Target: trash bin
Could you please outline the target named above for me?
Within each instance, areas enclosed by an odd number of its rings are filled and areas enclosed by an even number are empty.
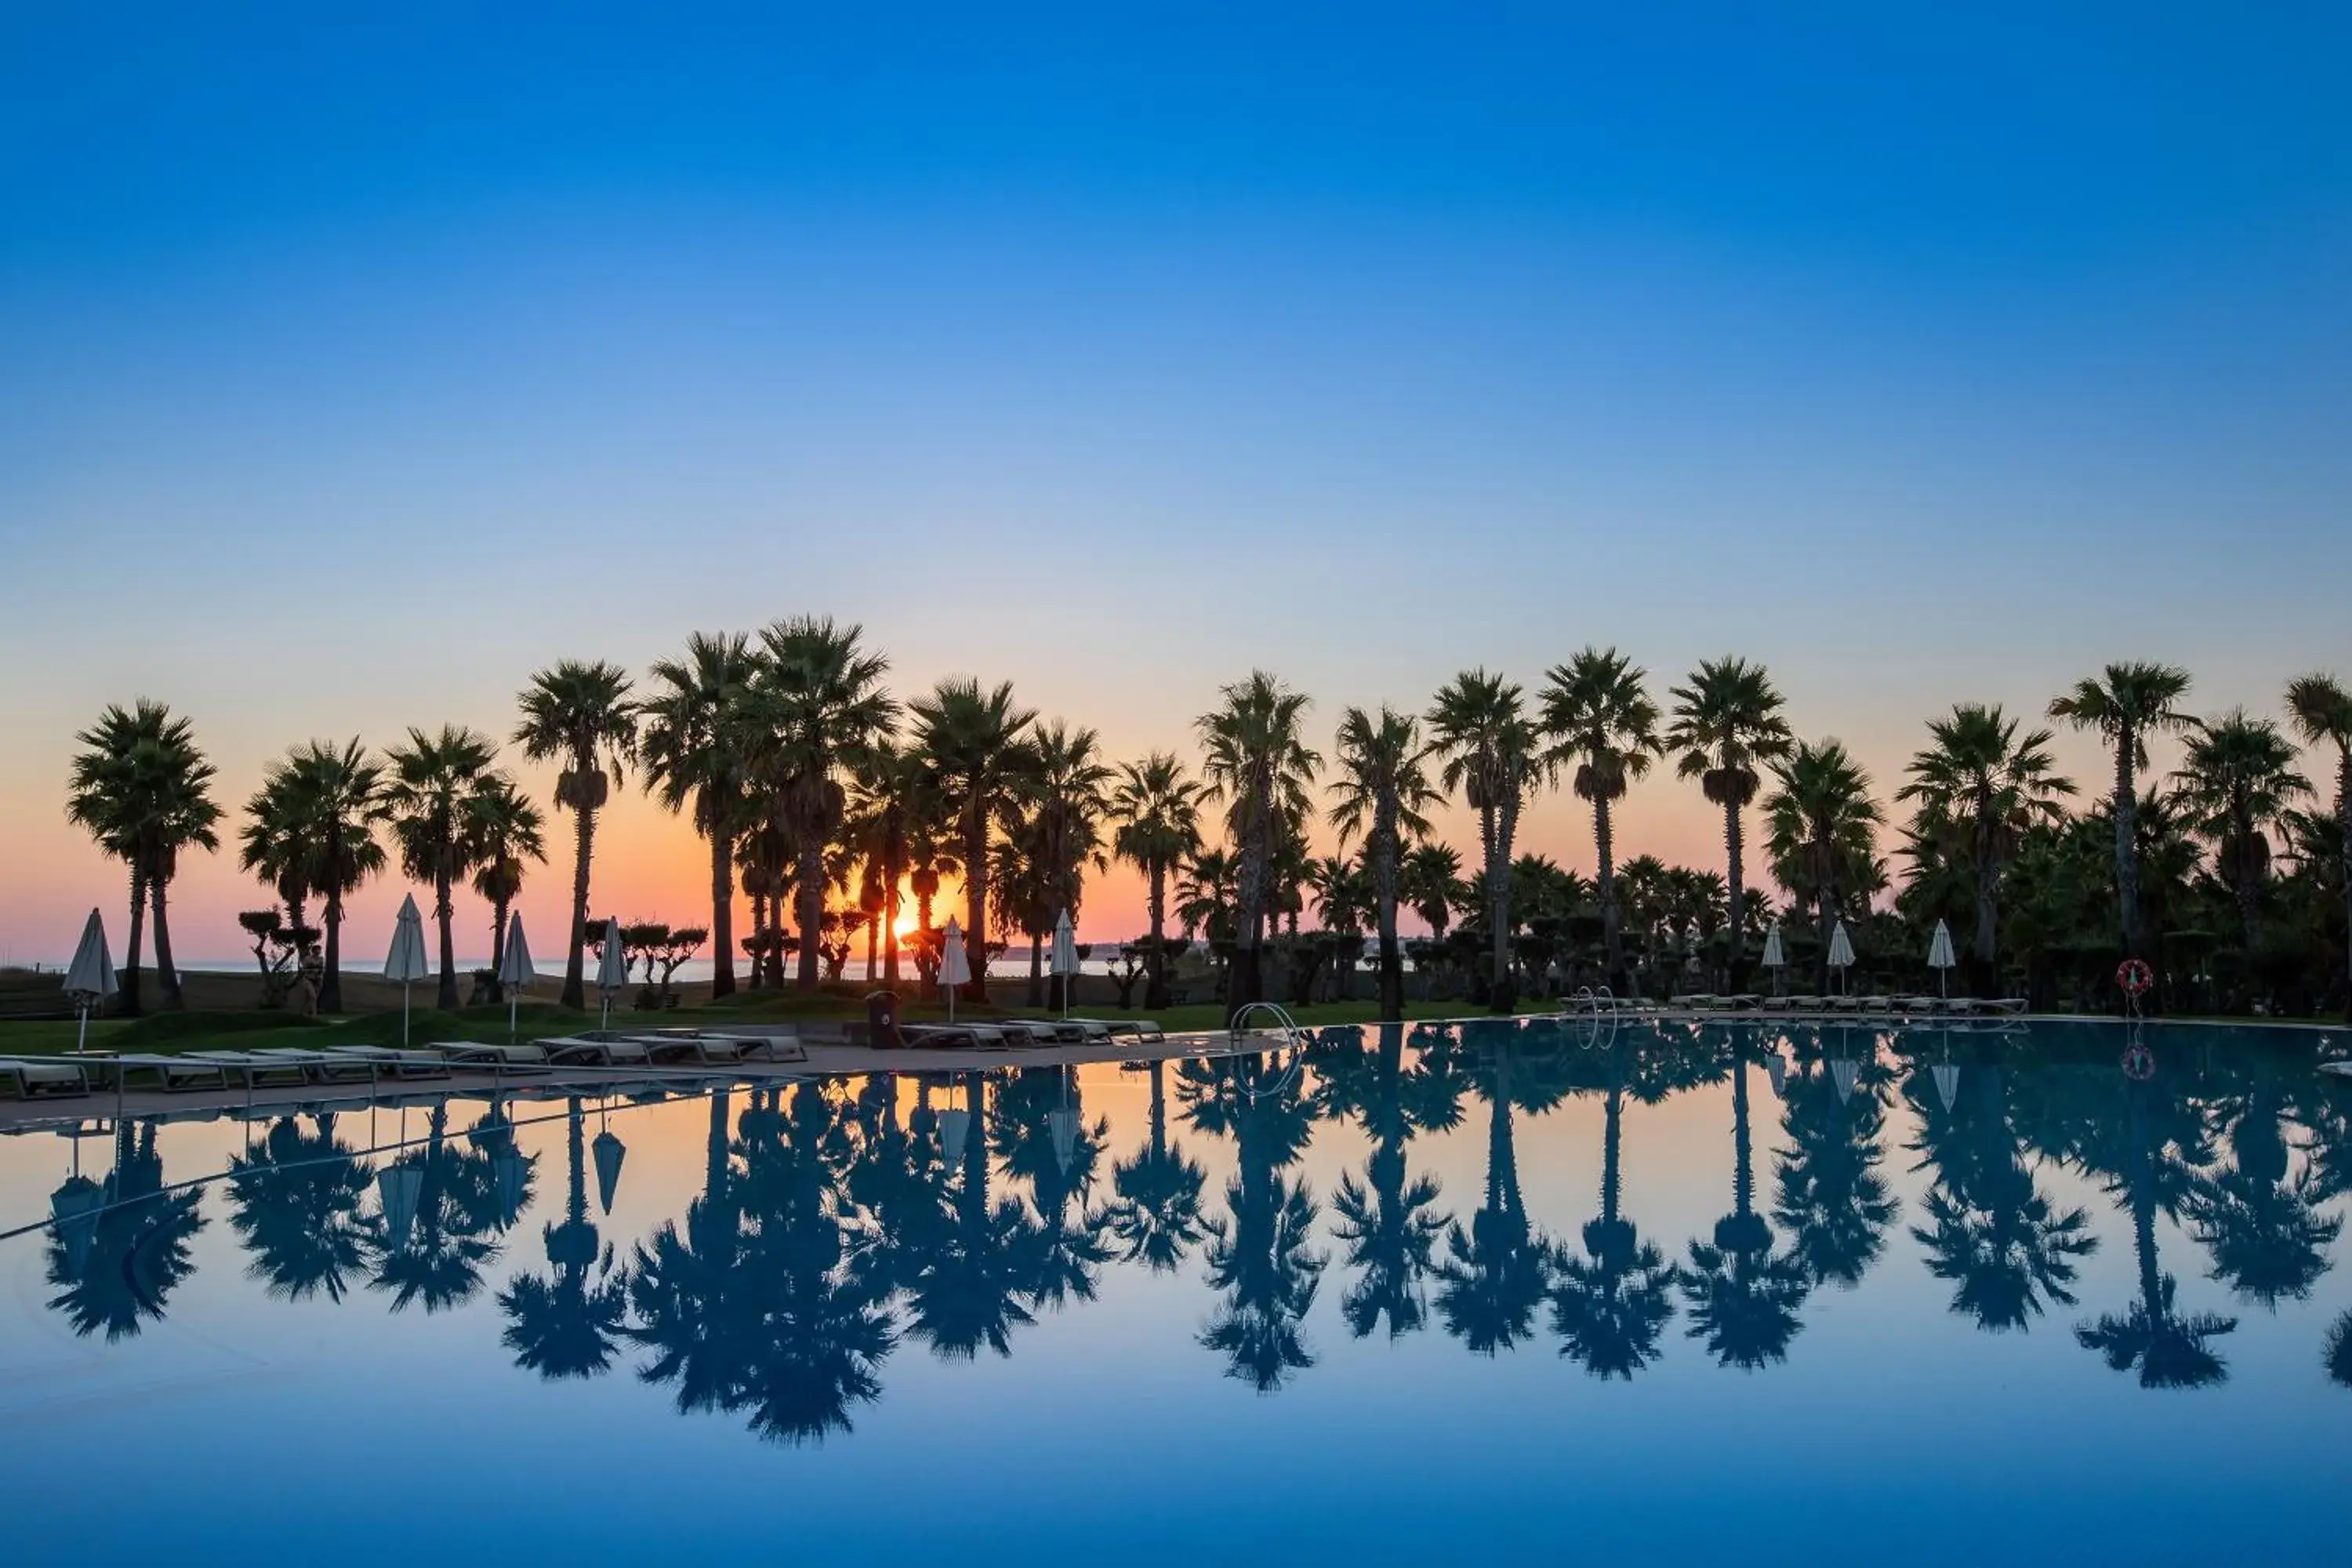
[[[902,1048],[904,1044],[898,1026],[898,996],[893,991],[880,990],[870,993],[866,998],[870,1042],[877,1048]]]

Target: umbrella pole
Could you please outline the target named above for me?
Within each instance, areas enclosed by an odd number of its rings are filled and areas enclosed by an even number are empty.
[[[403,1031],[403,1049],[407,1048],[410,1043],[410,1005],[411,982],[404,978],[403,994],[404,999]]]
[[[516,1012],[519,1001],[518,988],[509,985],[509,1045],[513,1045],[517,1040]]]
[[[75,1054],[79,1055],[86,1054],[86,1038],[89,1010],[86,1004],[78,1009],[79,1021],[77,1045]]]

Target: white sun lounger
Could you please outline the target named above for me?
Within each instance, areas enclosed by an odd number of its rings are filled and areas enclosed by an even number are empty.
[[[79,1063],[65,1058],[0,1058],[0,1085],[13,1087],[19,1099],[27,1100],[44,1097],[61,1097],[87,1094],[92,1087],[90,1075]]]
[[[450,1076],[450,1059],[436,1051],[367,1046],[332,1047],[323,1054],[355,1062],[373,1064],[382,1076],[405,1078]]]
[[[117,1089],[128,1089],[134,1075],[152,1078],[154,1087],[168,1091],[202,1088],[228,1088],[228,1072],[222,1065],[180,1056],[137,1054],[91,1058],[89,1061],[101,1072],[108,1072]]]
[[[204,1050],[183,1053],[184,1059],[219,1064],[231,1078],[251,1089],[260,1087],[266,1079],[273,1077],[297,1084],[306,1084],[312,1080],[314,1063],[287,1058],[275,1052],[268,1054],[228,1050]]]
[[[373,1080],[378,1073],[372,1060],[332,1050],[318,1050],[298,1047],[266,1047],[241,1054],[259,1058],[269,1058],[303,1066],[314,1079],[320,1082]]]

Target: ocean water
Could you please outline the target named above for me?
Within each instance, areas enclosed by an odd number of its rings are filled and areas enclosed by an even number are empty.
[[[2116,1027],[1603,1029],[1543,1021],[1315,1030],[1294,1049],[1122,1067],[986,1066],[970,1073],[472,1095],[113,1125],[99,1117],[0,1139],[0,1423],[16,1562],[411,1562],[439,1552],[639,1563],[693,1551],[884,1563],[1080,1551],[1127,1563],[1452,1562],[1496,1554],[1811,1563],[2343,1561],[2352,1405],[2342,1232],[2352,1171],[2352,1088],[2313,1072],[2310,1037],[2194,1028],[2150,1031],[2137,1058]]]

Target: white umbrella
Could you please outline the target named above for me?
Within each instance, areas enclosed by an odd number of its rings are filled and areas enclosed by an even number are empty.
[[[966,952],[964,936],[956,921],[950,917],[944,930],[940,979],[940,983],[947,996],[949,1020],[952,1022],[954,1016],[954,1002],[957,990],[971,982],[971,975]]]
[[[1939,986],[1944,995],[1948,996],[1948,971],[1957,965],[1955,949],[1947,921],[1939,918],[1934,931],[1927,958],[1928,964],[1939,972]]]
[[[603,1026],[608,1030],[613,997],[629,984],[629,964],[618,921],[608,918],[604,922],[604,934],[600,946],[600,960],[595,984],[601,996]]]
[[[110,955],[100,910],[92,909],[66,977],[65,991],[75,1004],[79,1018],[76,1054],[80,1054],[86,1047],[87,1023],[89,1013],[117,990],[116,973]]]
[[[527,942],[520,914],[517,912],[509,920],[504,951],[500,958],[499,980],[509,997],[509,1031],[511,1041],[516,1032],[518,994],[536,982],[536,973]]]
[[[1948,1112],[1953,1109],[1956,1100],[1961,1068],[1956,1064],[1941,1062],[1932,1066],[1933,1078],[1938,1096]]]
[[[1856,1059],[1840,1057],[1832,1059],[1830,1064],[1832,1078],[1841,1101],[1850,1099],[1857,1081],[1859,1064]]]
[[[967,1148],[971,1123],[971,1111],[961,1108],[951,1108],[940,1112],[939,1125],[943,1154],[950,1165],[960,1165]]]
[[[410,985],[414,981],[426,977],[430,973],[421,915],[413,895],[406,896],[396,918],[395,928],[383,972],[383,979],[399,982],[403,987],[404,1007],[403,1046],[409,1044]]]
[[[406,1247],[417,1212],[424,1175],[421,1168],[404,1160],[383,1167],[378,1173],[379,1199],[390,1251],[399,1251]]]
[[[1786,1099],[1786,1078],[1788,1063],[1785,1057],[1777,1050],[1767,1055],[1766,1063],[1772,1090],[1777,1098]]]
[[[1779,994],[1786,962],[1780,921],[1776,919],[1769,927],[1760,963],[1775,973],[1775,994]]]
[[[1080,971],[1073,929],[1068,912],[1066,908],[1059,915],[1053,934],[1049,973],[1057,978],[1064,1015],[1068,1016],[1070,994],[1074,979]]]
[[[609,1216],[617,1191],[617,1185],[625,1153],[625,1148],[619,1137],[605,1128],[592,1141],[591,1151],[596,1177],[600,1205],[604,1213]]]
[[[1834,928],[1828,956],[1829,964],[1840,971],[1841,991],[1845,989],[1845,972],[1855,963],[1855,954],[1844,921],[1840,918]]]

